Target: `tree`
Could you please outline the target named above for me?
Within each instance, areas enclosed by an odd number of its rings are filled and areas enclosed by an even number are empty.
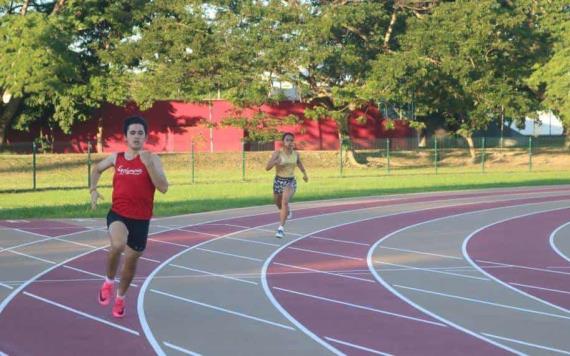
[[[538,27],[549,35],[549,42],[552,44],[548,55],[544,64],[538,67],[529,80],[530,85],[535,89],[543,100],[543,105],[546,110],[551,110],[560,117],[563,123],[566,135],[570,135],[570,7],[565,0],[553,0],[552,1],[544,2],[533,1],[533,14],[536,18],[536,23]]]
[[[4,1],[0,2],[0,74],[0,91],[3,95],[4,102],[0,108],[0,143],[5,143],[5,134],[8,127],[25,129],[38,120],[43,120],[52,128],[59,128],[67,133],[75,122],[87,120],[94,108],[107,101],[124,102],[126,92],[112,76],[113,64],[103,60],[105,53],[130,33],[134,24],[132,15],[144,2],[139,0],[131,1],[124,0],[111,2],[92,0],[83,1],[71,0],[50,1]]]
[[[438,4],[429,16],[408,18],[406,24],[407,30],[398,37],[400,50],[381,54],[375,63],[372,74],[367,84],[367,91],[376,92],[390,100],[397,102],[410,102],[413,96],[418,112],[423,116],[436,115],[443,117],[451,130],[466,139],[469,145],[471,156],[476,158],[472,136],[474,132],[485,129],[490,122],[502,116],[509,116],[518,121],[524,120],[525,115],[534,113],[539,106],[539,101],[525,82],[542,55],[541,37],[531,26],[528,14],[507,2],[492,0],[471,1],[460,0]]]

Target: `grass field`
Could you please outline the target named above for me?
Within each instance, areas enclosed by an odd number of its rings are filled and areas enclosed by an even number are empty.
[[[527,172],[473,173],[428,175],[422,174],[363,177],[318,177],[314,178],[307,184],[299,180],[297,195],[294,200],[301,201],[342,197],[382,195],[388,194],[495,187],[505,187],[534,185],[565,184],[570,183],[570,171],[560,171],[558,172]],[[164,216],[272,203],[272,174],[266,173],[263,178],[252,179],[245,182],[239,180],[223,182],[172,185],[166,195],[156,194],[155,216]],[[89,191],[83,187],[58,189],[54,188],[32,191],[8,192],[0,193],[0,219],[83,217],[104,217],[110,205],[111,191],[109,184],[111,174],[109,171],[100,190],[105,199],[95,212],[89,209]]]
[[[507,151],[490,151],[486,153],[484,168],[479,157],[475,160],[470,159],[465,150],[441,150],[436,173],[432,150],[395,152],[390,158],[390,167],[387,158],[380,150],[360,151],[356,158],[362,165],[340,168],[338,151],[317,151],[303,152],[302,157],[311,179],[308,185],[301,181],[295,201],[357,196],[364,196],[414,192],[531,185],[561,184],[570,183],[570,156],[564,149],[536,151],[531,160],[524,149],[512,149]],[[249,152],[244,156],[238,152],[232,153],[195,153],[193,165],[190,154],[162,154],[161,156],[171,187],[166,196],[157,192],[155,215],[162,216],[272,203],[272,172],[266,172],[263,167],[271,152]],[[0,219],[78,217],[103,217],[110,205],[112,170],[105,172],[98,186],[105,199],[96,211],[91,211],[89,207],[87,154],[41,154],[36,156],[36,190],[32,189],[32,155],[0,154]],[[92,155],[92,161],[97,162],[106,155]]]

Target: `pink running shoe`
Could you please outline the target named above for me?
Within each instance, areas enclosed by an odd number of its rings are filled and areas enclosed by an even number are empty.
[[[108,283],[106,280],[101,287],[98,294],[98,300],[100,304],[104,306],[109,305],[110,301],[113,291],[113,283]]]
[[[115,302],[112,311],[112,315],[117,318],[123,318],[125,315],[125,302],[124,298],[117,298],[119,297],[115,298]]]

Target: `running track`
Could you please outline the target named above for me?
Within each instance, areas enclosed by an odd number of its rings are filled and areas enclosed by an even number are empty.
[[[38,221],[0,221],[0,355],[125,354],[211,355],[298,354],[434,355],[451,354],[570,354],[570,342],[563,331],[570,330],[570,186],[483,190],[321,201],[294,205],[294,217],[287,226],[287,236],[280,241],[272,236],[278,221],[273,207],[266,206],[152,220],[152,235],[127,299],[127,316],[122,321],[110,317],[110,309],[99,306],[95,297],[102,278],[107,238],[102,221],[87,219]]]

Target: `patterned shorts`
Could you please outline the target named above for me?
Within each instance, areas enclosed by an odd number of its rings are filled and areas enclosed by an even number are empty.
[[[290,186],[293,190],[295,193],[297,185],[295,177],[291,177],[287,178],[276,176],[274,180],[273,189],[274,193],[277,194],[282,194],[286,186]]]

